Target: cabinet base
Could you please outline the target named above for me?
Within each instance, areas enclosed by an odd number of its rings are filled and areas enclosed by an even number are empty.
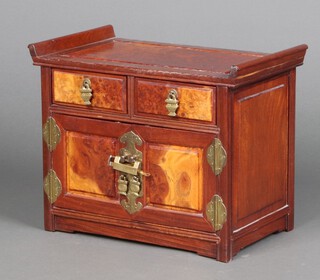
[[[242,249],[274,233],[280,232],[286,230],[287,221],[287,217],[285,216],[284,216],[261,227],[253,230],[238,238],[233,241],[233,251],[232,253],[234,257],[241,249]]]
[[[185,229],[181,229],[164,226],[120,220],[112,218],[101,217],[92,215],[62,210],[53,210],[54,230],[68,232],[80,232],[96,234],[129,240],[141,242],[184,250],[193,251],[202,256],[213,258],[217,258],[217,246],[220,242],[220,238],[216,234],[212,233],[199,232]]]
[[[279,232],[287,230],[287,221],[288,217],[284,216],[267,224],[249,232],[234,239],[230,245],[232,249],[230,258],[219,259],[219,255],[224,256],[226,252],[230,248],[225,248],[223,252],[219,245],[220,239],[215,233],[200,232],[184,229],[173,228],[165,226],[127,221],[106,217],[102,217],[89,214],[72,211],[58,209],[54,209],[51,213],[53,222],[53,227],[45,227],[47,231],[79,232],[95,234],[134,241],[196,252],[197,254],[202,256],[216,259],[222,262],[227,262],[242,249],[251,244],[273,233]]]

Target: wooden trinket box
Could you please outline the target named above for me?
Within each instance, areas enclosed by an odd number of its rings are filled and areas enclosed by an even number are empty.
[[[293,230],[294,217],[294,141],[295,119],[295,68],[303,63],[307,45],[302,45],[271,54],[186,46],[122,39],[116,38],[112,26],[108,26],[29,45],[34,64],[41,66],[42,94],[45,229],[50,231],[83,232],[98,234],[188,250],[226,262],[244,247],[274,232]]]

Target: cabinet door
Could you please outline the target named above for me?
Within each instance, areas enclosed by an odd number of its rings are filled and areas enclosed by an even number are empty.
[[[54,203],[52,207],[61,209],[74,210],[94,214],[123,218],[127,218],[127,215],[119,203],[119,195],[117,191],[117,180],[116,173],[108,164],[108,159],[110,155],[119,153],[119,137],[130,129],[128,125],[85,118],[70,116],[59,114],[52,115],[60,129],[61,136],[61,140],[52,153],[52,168],[56,173],[61,182],[62,190],[61,194]]]
[[[175,227],[189,228],[198,230],[213,231],[212,225],[206,220],[206,206],[216,192],[216,177],[208,163],[206,154],[209,147],[212,143],[215,135],[202,133],[179,130],[159,128],[143,126],[134,126],[133,130],[143,139],[144,143],[143,151],[144,157],[144,169],[151,175],[144,178],[144,192],[143,201],[144,207],[137,217],[139,221],[168,225]]]
[[[61,130],[61,142],[52,153],[52,167],[60,179],[62,187],[62,193],[54,203],[55,207],[135,221],[198,230],[213,231],[213,227],[206,217],[206,206],[216,192],[215,176],[207,160],[207,150],[215,138],[215,134],[210,134],[152,127],[140,125],[134,125],[55,114],[53,116]],[[125,159],[123,152],[129,147],[134,149],[140,154],[138,176],[128,175],[126,169],[134,170],[135,166],[133,162],[116,163],[122,168],[110,166],[109,157]],[[125,135],[133,135],[138,139],[134,143],[124,140]],[[123,188],[122,179],[127,180],[125,190]],[[132,211],[132,206],[138,208]]]

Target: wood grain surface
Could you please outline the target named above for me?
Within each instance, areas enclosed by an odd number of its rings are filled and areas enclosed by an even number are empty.
[[[223,84],[232,87],[238,87],[253,82],[258,79],[265,78],[278,74],[302,64],[308,45],[301,45],[271,54],[232,50],[208,48],[131,40],[115,38],[113,27],[109,25],[83,32],[28,45],[34,64],[44,66],[83,68],[98,72],[149,77],[173,80],[202,82],[208,84]]]
[[[107,163],[108,156],[115,154],[115,147],[116,139],[85,134],[74,132],[67,132],[67,172],[68,192],[76,192],[82,195],[95,195],[111,197],[115,197],[116,194],[114,173]]]
[[[168,112],[165,101],[168,97],[169,91],[173,89],[177,91],[178,95],[179,107],[176,112],[177,114],[176,118],[182,118],[212,122],[215,122],[215,88],[179,84],[175,84],[166,82],[142,80],[137,80],[135,89],[136,91],[136,110],[137,114],[142,113],[150,114],[154,115],[167,116]]]
[[[202,165],[202,159],[203,151],[199,148],[193,148],[177,146],[155,145],[148,145],[148,151],[149,171],[152,175],[150,179],[149,188],[149,195],[150,203],[152,204],[175,209],[178,208],[182,208],[179,210],[200,210],[202,206],[203,174]]]
[[[234,196],[237,201],[234,205],[237,205],[234,212],[235,227],[238,228],[247,224],[269,213],[286,205],[286,198],[288,167],[288,78],[285,76],[249,88],[240,92],[235,95],[234,110],[235,148],[234,152],[238,155],[235,159],[234,177]]]
[[[294,184],[295,68],[303,63],[307,45],[301,45],[270,54],[231,50],[196,47],[116,38],[111,25],[28,45],[34,64],[42,67],[42,115],[44,124],[48,117],[53,117],[61,131],[61,141],[53,152],[43,146],[44,175],[53,168],[61,182],[62,193],[52,205],[44,196],[45,226],[46,230],[78,231],[104,235],[194,251],[227,263],[239,250],[275,232],[293,229],[294,205]],[[143,170],[152,175],[143,179],[143,196],[137,199],[144,205],[141,211],[132,215],[126,212],[119,202],[117,191],[117,174],[107,163],[109,155],[117,155],[124,145],[118,141],[121,135],[133,130],[144,142],[138,149],[143,152]],[[219,138],[227,151],[227,164],[219,176],[215,176],[206,158],[206,151],[215,138]],[[206,206],[215,194],[220,196],[227,209],[227,220],[222,229],[216,232],[206,216]],[[168,116],[165,101],[171,88],[177,90],[179,103],[176,117]],[[79,92],[84,78],[90,78],[93,96],[91,105],[84,105]]]
[[[80,105],[84,105],[84,101],[82,100],[80,91],[84,78],[89,78],[91,82],[92,94],[91,104],[90,107],[102,108],[122,112],[126,112],[126,78],[119,76],[114,76],[80,73],[71,73],[59,71],[54,71],[53,78],[54,102],[60,102]]]

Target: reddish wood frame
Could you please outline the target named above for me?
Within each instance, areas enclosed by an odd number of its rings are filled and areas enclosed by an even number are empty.
[[[220,261],[227,262],[242,248],[274,232],[293,229],[294,223],[294,160],[296,67],[302,64],[307,48],[305,44],[272,54],[267,54],[224,50],[137,41],[116,38],[112,26],[108,25],[99,28],[29,45],[29,48],[34,64],[41,66],[42,96],[42,123],[44,124],[49,116],[58,114],[94,120],[106,120],[112,122],[121,122],[147,130],[146,121],[143,116],[136,115],[135,85],[137,78],[157,80],[164,82],[200,86],[209,86],[215,89],[214,111],[214,121],[205,123],[189,121],[181,118],[176,121],[166,121],[170,118],[148,118],[148,125],[160,129],[175,129],[218,136],[227,152],[228,156],[227,164],[222,173],[216,177],[215,192],[222,197],[228,211],[226,225],[218,232],[175,227],[173,223],[162,224],[145,223],[134,220],[117,218],[106,215],[97,215],[83,211],[74,211],[66,206],[60,207],[50,204],[44,194],[45,229],[51,231],[58,230],[70,232],[78,231],[99,234],[194,251],[201,255],[215,258]],[[242,206],[237,204],[238,193],[235,189],[234,175],[236,158],[241,151],[235,149],[236,133],[235,126],[238,120],[234,118],[237,96],[245,92],[252,95],[256,95],[255,86],[267,87],[273,79],[284,79],[287,103],[278,110],[287,110],[287,138],[286,171],[283,175],[286,182],[286,204],[266,214],[256,216],[254,220],[237,228],[234,212]],[[70,71],[126,76],[128,113],[124,114],[96,109],[53,103],[52,84],[52,73],[54,69]],[[56,161],[63,160],[61,152],[58,156],[49,152],[44,143],[43,148],[43,171],[45,176],[52,166],[53,156]],[[161,54],[164,49],[168,51],[169,57],[176,65],[169,64]],[[272,112],[265,112],[266,116],[272,117]],[[247,200],[254,200],[258,197],[251,196]],[[278,144],[272,141],[270,148]],[[266,202],[259,197],[262,205]],[[272,165],[270,161],[265,164]],[[247,130],[242,125],[241,129]]]

